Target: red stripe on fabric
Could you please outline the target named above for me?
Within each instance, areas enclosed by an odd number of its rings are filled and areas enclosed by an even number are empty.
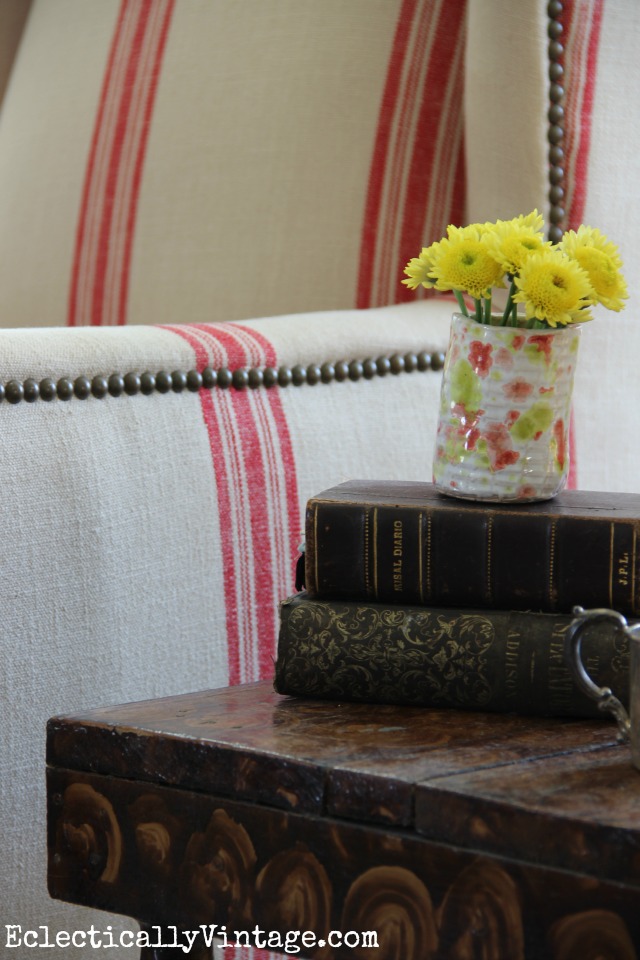
[[[588,30],[586,41],[578,44],[577,56],[571,57],[575,46],[569,45],[565,54],[565,71],[564,82],[567,89],[566,98],[567,109],[565,130],[567,175],[571,188],[567,193],[566,229],[577,229],[583,221],[587,193],[589,161],[598,54],[604,8],[604,0],[595,0],[591,17],[585,24],[584,7],[573,0],[566,0],[561,17],[564,35],[570,36],[574,22]],[[572,410],[569,435],[569,452],[570,462],[567,489],[579,488],[578,457],[574,414]],[[582,57],[586,48],[587,59],[586,82],[577,90],[575,85],[581,83],[582,69]],[[579,91],[582,95],[581,110],[571,109]]]
[[[379,254],[376,259],[376,275],[374,279],[373,305],[382,305],[389,302],[389,281],[391,274],[397,276],[399,272],[399,263],[396,256],[399,224],[399,214],[406,196],[406,179],[407,157],[410,152],[411,143],[419,133],[419,128],[414,119],[421,86],[420,78],[428,64],[433,46],[433,23],[434,13],[430,5],[423,1],[415,19],[411,58],[403,79],[404,96],[400,99],[395,123],[396,135],[391,146],[391,163],[386,178],[386,198],[378,234]],[[433,0],[436,5],[440,0]]]
[[[416,256],[423,242],[424,212],[433,173],[434,159],[437,141],[432,132],[437,128],[456,51],[460,42],[460,37],[465,27],[465,2],[446,2],[442,8],[423,89],[417,133],[415,140],[405,197],[398,264],[398,274],[411,257]],[[416,295],[399,282],[397,298],[401,301],[414,299]]]
[[[159,78],[175,1],[169,0],[162,22],[153,64],[149,87],[147,93],[142,123],[142,131],[135,161],[134,176],[127,220],[125,246],[122,267],[120,294],[118,306],[118,324],[125,324],[128,298],[132,248],[144,161]]]
[[[396,27],[381,104],[370,170],[362,231],[356,303],[358,308],[371,307],[375,257],[385,172],[388,158],[392,121],[398,99],[401,77],[418,0],[403,0]]]
[[[276,421],[278,431],[280,456],[285,478],[290,536],[291,557],[295,558],[299,543],[297,532],[297,526],[301,520],[299,505],[297,476],[295,459],[290,432],[279,391],[269,393],[270,408]],[[261,346],[267,366],[277,366],[277,356],[272,344],[263,335],[253,328],[245,328],[243,324],[234,324],[234,327],[245,330]]]
[[[230,684],[262,678],[272,675],[277,633],[277,602],[290,592],[293,582],[299,513],[295,461],[288,426],[278,391],[231,391],[223,393],[202,390],[201,401],[212,453],[220,514],[220,532],[224,562],[223,578],[225,599]],[[199,370],[205,366],[218,347],[226,365],[233,367],[276,363],[275,351],[269,341],[256,331],[235,323],[232,327],[208,325],[168,327],[192,345]],[[277,537],[282,525],[287,527],[286,560],[280,558]],[[278,441],[276,450],[272,449],[267,413],[271,415]],[[233,490],[234,482],[250,480],[245,491]],[[278,506],[284,498],[286,516],[279,516]],[[226,449],[232,458],[228,469],[222,454]],[[279,486],[279,471],[284,471],[284,492]],[[264,615],[270,604],[273,608],[273,618]],[[270,526],[270,516],[278,526],[274,531]],[[285,576],[280,573],[287,566],[291,569]],[[257,672],[251,667],[257,660]]]
[[[466,182],[466,170],[460,166],[460,161],[464,161],[464,129],[462,107],[464,91],[464,52],[466,40],[466,19],[460,23],[461,30],[450,69],[453,81],[440,125],[446,125],[439,135],[443,144],[438,156],[437,166],[433,167],[430,188],[429,206],[420,234],[434,240],[444,235],[449,223],[462,224],[464,217],[464,209],[459,209],[463,205]],[[432,199],[433,185],[443,183],[443,189],[437,188],[435,204]],[[458,217],[454,217],[453,210],[457,206],[460,211]]]
[[[127,64],[123,87],[120,92],[117,121],[111,146],[108,169],[103,200],[96,263],[97,267],[93,285],[91,312],[91,325],[98,325],[102,324],[103,314],[105,278],[110,247],[109,243],[116,196],[117,179],[126,130],[128,124],[136,73],[145,30],[151,9],[152,0],[141,0],[138,20]]]
[[[582,107],[579,117],[573,117],[570,112],[567,117],[567,123],[575,123],[578,133],[574,134],[570,132],[571,142],[578,141],[573,168],[569,173],[572,180],[573,187],[570,205],[566,212],[568,229],[577,229],[583,219],[586,199],[593,110],[597,72],[597,60],[603,14],[604,0],[596,0],[589,26],[587,45],[587,75],[582,94]],[[575,17],[583,16],[583,11],[576,8],[576,3],[572,0],[564,5],[567,22]],[[571,77],[568,72],[567,79],[571,83]],[[567,72],[571,65],[566,64]]]
[[[113,72],[117,52],[121,42],[127,5],[127,0],[123,0],[120,9],[112,42],[101,92],[95,126],[92,137],[81,202],[80,214],[76,231],[76,237],[71,280],[67,325],[74,326],[77,322],[77,302],[81,256],[84,249],[85,235],[87,224],[87,213],[101,130],[103,123],[110,86],[110,78]]]
[[[578,474],[577,453],[575,439],[575,427],[573,409],[570,418],[569,441],[569,469],[567,479],[567,489],[578,489]]]
[[[88,162],[76,236],[67,321],[69,325],[116,323],[125,323],[132,244],[144,158],[159,75],[175,0],[123,0],[120,10],[105,73]]]
[[[452,195],[448,221],[455,225],[459,225],[463,223],[466,215],[466,151],[464,138],[461,138],[458,150],[454,186],[454,190]]]

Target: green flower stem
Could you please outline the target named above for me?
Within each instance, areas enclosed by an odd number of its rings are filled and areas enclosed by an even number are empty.
[[[482,324],[483,322],[483,309],[482,300],[474,298],[475,310],[475,319],[477,323]]]
[[[517,307],[513,301],[513,297],[516,291],[515,279],[512,279],[510,286],[508,296],[501,322],[503,326],[507,326],[511,325],[510,320],[514,306],[517,311]]]
[[[468,316],[468,313],[465,301],[462,292],[459,290],[453,290],[459,305],[461,313],[465,316]]]

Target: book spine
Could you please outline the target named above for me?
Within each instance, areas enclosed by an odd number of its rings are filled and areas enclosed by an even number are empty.
[[[282,603],[274,686],[280,694],[341,700],[564,717],[602,717],[597,705],[577,688],[564,661],[564,638],[572,617],[511,611],[478,611],[337,601],[315,600],[303,593]],[[622,632],[608,624],[591,627],[581,643],[584,663],[598,685],[611,687],[624,703],[628,702],[629,672],[629,640]]]
[[[432,503],[416,506],[313,500],[307,505],[306,532],[305,586],[310,596],[341,599],[365,599],[380,602],[518,609],[570,613],[574,606],[613,608],[628,616],[640,616],[639,588],[640,578],[636,520],[556,515],[550,513],[498,510],[484,504],[481,509],[445,507]]]

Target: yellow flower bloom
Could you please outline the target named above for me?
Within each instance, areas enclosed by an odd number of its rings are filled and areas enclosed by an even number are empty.
[[[518,290],[512,299],[516,302],[524,304],[527,320],[535,319],[546,322],[550,327],[562,326],[572,323],[593,319],[588,309],[593,300],[594,293],[588,275],[576,261],[568,258],[559,249],[546,249],[533,254],[523,265],[520,275],[514,279]]]
[[[520,272],[523,265],[531,255],[550,247],[551,243],[544,240],[536,225],[541,218],[536,211],[526,217],[519,217],[508,221],[498,220],[487,232],[484,239],[490,254],[500,263],[503,270],[512,276]]]
[[[481,238],[481,232],[477,224],[461,228],[449,226],[447,230],[448,236],[434,246],[432,255],[433,265],[430,275],[436,279],[436,289],[443,291],[456,290],[467,293],[475,299],[479,299],[488,296],[493,286],[503,286],[501,266],[488,252]]]
[[[616,246],[611,242],[597,229],[582,225],[577,232],[572,230],[565,233],[559,246],[569,257],[578,262],[588,275],[595,294],[595,300],[609,309],[618,312],[624,308],[623,300],[628,299],[628,292],[622,272],[622,262]]]
[[[432,269],[432,253],[437,244],[436,242],[428,248],[423,248],[419,256],[411,259],[405,268],[404,273],[408,275],[408,279],[400,281],[411,289],[416,289],[421,285],[426,288],[433,288],[436,282],[429,276]]]
[[[512,223],[518,226],[530,228],[537,232],[542,232],[544,228],[544,220],[542,215],[538,213],[537,208],[527,215],[520,215],[510,221]]]

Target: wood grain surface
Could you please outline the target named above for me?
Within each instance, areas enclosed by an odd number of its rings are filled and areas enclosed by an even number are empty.
[[[478,956],[491,960],[635,958],[640,936],[640,778],[610,722],[569,721],[298,700],[277,696],[267,682],[91,711],[81,716],[52,719],[48,730],[49,888],[54,897],[130,915],[149,925],[174,923],[187,930],[201,923],[226,923],[229,929],[310,929],[322,938],[330,930],[379,930],[380,950],[318,948],[308,955],[325,960],[365,956],[370,960],[461,960]]]

